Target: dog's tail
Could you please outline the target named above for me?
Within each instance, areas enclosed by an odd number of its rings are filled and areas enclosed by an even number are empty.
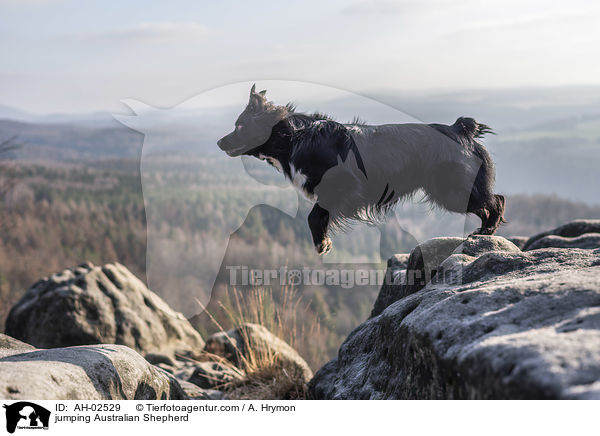
[[[459,117],[453,125],[452,127],[456,133],[460,135],[465,136],[471,140],[482,137],[486,134],[495,134],[495,132],[488,126],[482,123],[478,123],[475,119],[467,117]]]

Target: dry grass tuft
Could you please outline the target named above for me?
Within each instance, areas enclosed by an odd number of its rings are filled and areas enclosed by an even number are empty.
[[[238,366],[247,375],[241,380],[237,380],[222,386],[221,389],[227,392],[227,397],[231,399],[305,399],[307,386],[303,369],[291,362],[279,359],[276,351],[263,342],[255,341],[246,325],[251,324],[261,325],[295,349],[312,338],[319,336],[320,328],[318,318],[305,316],[309,309],[309,305],[304,303],[292,287],[288,287],[283,289],[277,300],[273,297],[272,289],[254,288],[245,294],[235,289],[228,291],[225,300],[218,305],[228,319],[227,324],[240,333],[242,343],[231,337],[214,316],[207,311],[208,315],[221,332],[225,334],[237,352],[239,362]],[[299,320],[311,319],[310,326]]]
[[[296,365],[289,363],[276,362],[270,365],[249,373],[244,379],[232,382],[226,388],[227,398],[237,400],[253,399],[274,400],[299,400],[306,399],[307,391],[307,387],[303,375],[303,370]]]

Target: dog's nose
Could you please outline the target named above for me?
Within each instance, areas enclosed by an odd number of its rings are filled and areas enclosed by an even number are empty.
[[[220,146],[221,146],[222,142],[222,139],[221,139],[217,141],[217,145]]]

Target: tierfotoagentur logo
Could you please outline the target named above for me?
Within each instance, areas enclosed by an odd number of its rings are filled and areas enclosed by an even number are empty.
[[[16,429],[25,429],[29,430],[38,429],[48,429],[51,412],[43,407],[31,402],[22,401],[8,405],[4,405],[6,418],[6,430],[10,433],[14,433]]]
[[[356,286],[381,286],[384,282],[389,284],[393,281],[390,272],[382,269],[329,269],[304,267],[300,269],[281,267],[277,269],[256,269],[245,266],[225,266],[229,273],[229,286],[243,286],[269,286],[276,284],[283,286],[297,286],[302,285],[307,286],[320,285],[340,286],[345,289],[350,289]]]

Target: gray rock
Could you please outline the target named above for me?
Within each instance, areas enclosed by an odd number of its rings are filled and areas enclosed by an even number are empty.
[[[192,383],[182,380],[178,380],[182,388],[189,399],[196,400],[223,400],[225,395],[222,391],[210,389],[204,389]]]
[[[152,353],[169,354],[199,351],[205,346],[201,336],[181,314],[173,311],[162,299],[152,292],[121,264],[110,264],[100,267],[87,263],[51,276],[37,282],[10,311],[6,324],[6,334],[42,348],[104,343],[124,344],[144,354]]]
[[[565,237],[554,235],[549,235],[535,241],[528,246],[528,250],[534,250],[542,248],[570,248],[593,249],[600,248],[600,233],[587,233],[576,237]]]
[[[407,282],[401,297],[412,294],[425,286],[437,272],[437,268],[443,260],[447,258],[459,246],[465,241],[465,239],[456,237],[444,237],[442,238],[434,238],[420,244],[411,251],[406,270],[408,274],[406,278]]]
[[[582,235],[593,233],[594,234],[600,233],[600,220],[576,220],[558,227],[549,231],[541,233],[531,237],[522,248],[523,251],[541,248],[546,248],[546,244],[554,244],[548,247],[557,247],[560,240],[563,243],[565,248],[574,248],[575,246],[567,240],[570,238],[576,238]],[[579,241],[588,246],[576,247],[577,248],[598,248],[598,246],[589,246],[589,240],[583,239]],[[539,241],[552,235],[564,238],[559,240],[555,239],[548,239],[544,242]]]
[[[226,358],[239,368],[245,368],[247,362],[251,363],[254,359],[258,360],[266,358],[295,365],[301,369],[307,382],[312,376],[312,371],[306,362],[292,347],[260,325],[248,323],[239,328],[215,334],[206,340],[205,351]]]
[[[384,278],[384,282],[376,300],[371,315],[371,317],[375,316],[381,313],[387,306],[401,298],[399,290],[399,286],[405,282],[406,276],[406,270],[409,260],[410,254],[398,254],[388,259],[386,273]]]
[[[530,238],[526,236],[514,236],[505,238],[514,244],[521,249],[522,249]]]
[[[398,259],[404,260],[404,254],[399,258],[394,257],[389,260],[384,283],[372,310],[371,317],[377,316],[387,307],[394,302],[420,290],[435,277],[442,262],[454,253],[460,253],[472,257],[493,251],[520,252],[519,248],[511,242],[502,237],[481,235],[477,235],[466,238],[449,237],[443,238],[434,238],[419,245],[412,250],[404,268],[404,263]]]
[[[211,399],[210,390],[217,389],[224,389],[226,385],[235,380],[240,380],[245,377],[245,373],[227,360],[216,356],[199,354],[198,357],[206,360],[187,359],[182,357],[176,360],[170,358],[170,356],[161,354],[149,354],[145,356],[148,361],[176,377],[188,395],[196,399]],[[188,386],[190,383],[199,389],[193,389]]]
[[[230,364],[224,362],[208,361],[201,361],[185,364],[178,369],[173,373],[178,379],[187,381],[204,389],[219,388],[228,383],[234,380],[240,380],[245,376],[244,372]]]
[[[338,359],[334,358],[321,367],[316,373],[312,380],[309,383],[309,399],[326,399],[333,398],[332,393],[337,381],[338,365]]]
[[[498,251],[503,252],[521,252],[520,248],[510,241],[502,237],[486,235],[471,235],[460,244],[453,252],[455,254],[462,254],[473,257],[478,257],[486,253]],[[442,259],[443,255],[436,258],[441,260],[438,265],[449,256],[447,256]]]
[[[234,380],[238,380],[243,378],[244,374],[242,371],[235,367],[218,362],[210,361],[204,362],[196,362],[194,370],[189,380],[190,382],[202,388],[206,389],[219,387]]]
[[[319,370],[309,384],[309,394],[316,399],[545,399],[600,398],[600,250],[564,249],[542,249],[526,252],[510,249],[506,251],[491,251],[477,256],[455,253],[442,262],[435,277],[425,288],[392,304],[379,315],[358,326],[341,346],[337,358]]]
[[[13,400],[22,399],[54,400],[137,399],[157,400],[162,399],[184,399],[188,398],[175,378],[149,363],[139,354],[126,346],[116,345],[105,345],[83,346],[49,349],[37,349],[17,341],[13,341],[5,335],[0,335],[0,352],[0,398]]]
[[[13,338],[4,334],[0,334],[0,358],[3,357],[9,356],[13,354],[17,354],[28,351],[35,350],[35,347]]]
[[[172,358],[172,356],[166,354],[154,353],[149,353],[144,356],[148,362],[154,365],[163,365],[167,367],[172,367],[176,365],[176,360]]]

